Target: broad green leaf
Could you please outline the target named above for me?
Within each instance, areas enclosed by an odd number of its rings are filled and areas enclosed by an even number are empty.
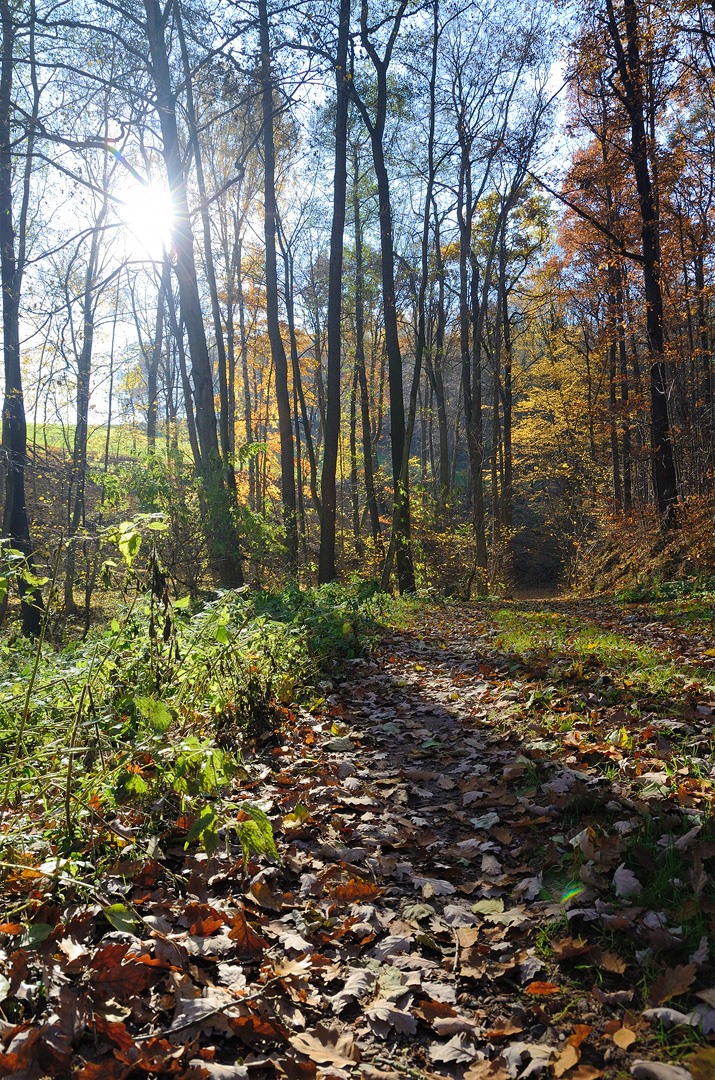
[[[116,634],[120,632],[120,624],[115,617],[111,622],[111,628],[112,632]]]
[[[190,603],[190,598],[188,595],[174,602],[174,608],[178,610],[182,610],[188,608]]]
[[[133,699],[136,707],[146,721],[148,725],[154,732],[161,733],[167,730],[171,723],[172,717],[166,705],[162,702],[157,700],[152,697],[137,696]]]
[[[198,817],[189,830],[185,845],[187,849],[194,840],[199,840],[209,856],[214,853],[218,845],[218,821],[213,807],[206,805],[201,811]]]
[[[142,777],[137,773],[131,772],[127,772],[121,779],[118,786],[123,794],[142,795],[148,791],[148,786]]]
[[[229,643],[229,636],[225,626],[221,624],[215,629],[215,639],[220,643],[225,645]]]
[[[104,909],[103,914],[116,930],[132,934],[136,936],[134,928],[137,926],[137,919],[124,904],[116,903]]]
[[[33,588],[40,588],[49,582],[51,578],[45,577],[39,577],[28,570],[24,570],[21,575],[26,584]]]
[[[244,860],[246,862],[251,854],[265,854],[277,860],[280,858],[274,842],[272,826],[266,814],[257,807],[247,804],[243,804],[240,809],[249,817],[248,821],[240,821],[236,823],[237,834],[243,850]]]
[[[36,947],[44,941],[52,933],[53,927],[45,923],[37,923],[28,927],[18,940],[18,948],[31,949]]]
[[[118,546],[127,566],[130,567],[141,545],[141,535],[133,522],[121,522],[118,528]]]

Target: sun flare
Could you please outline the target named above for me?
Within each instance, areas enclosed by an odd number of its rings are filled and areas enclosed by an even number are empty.
[[[167,190],[153,183],[145,186],[137,183],[128,186],[122,196],[120,214],[125,227],[128,253],[135,258],[161,259],[163,250],[170,245],[173,230],[174,214],[170,196]]]

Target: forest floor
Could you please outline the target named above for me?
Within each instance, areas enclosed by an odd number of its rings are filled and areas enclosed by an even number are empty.
[[[714,780],[715,645],[709,604],[625,606],[602,600],[551,600],[407,606],[370,657],[349,661],[312,709],[297,710],[246,759],[247,774],[228,799],[235,816],[247,798],[270,815],[280,859],[245,862],[229,827],[212,856],[174,843],[133,851],[88,887],[20,867],[3,883],[5,912],[30,889],[58,898],[43,909],[45,937],[8,920],[0,926],[6,980],[0,1075],[121,1078],[143,1076],[382,1080],[452,1077],[458,1080],[529,1080],[537,1076],[585,1080],[629,1074],[649,1080],[707,1080],[715,1075],[715,874]],[[118,899],[127,907],[124,924],[107,905]]]

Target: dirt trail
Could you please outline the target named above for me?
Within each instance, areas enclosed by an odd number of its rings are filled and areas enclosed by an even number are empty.
[[[57,938],[39,950],[49,1010],[19,1031],[6,1024],[2,1075],[68,1075],[71,1061],[78,1077],[179,1076],[396,1079],[440,1075],[466,1080],[528,1080],[539,1075],[585,1080],[624,1072],[634,1059],[664,1060],[669,1056],[651,1007],[689,1031],[715,1032],[715,982],[707,939],[715,914],[705,881],[697,882],[701,933],[691,951],[684,929],[688,914],[643,903],[661,835],[690,813],[679,853],[706,879],[715,844],[705,813],[710,799],[706,786],[668,786],[651,760],[671,744],[653,720],[638,771],[620,767],[627,754],[605,738],[604,730],[627,722],[603,705],[603,731],[544,735],[529,680],[495,657],[478,608],[426,611],[417,630],[389,635],[371,659],[353,661],[329,687],[322,706],[293,716],[272,749],[266,747],[249,765],[250,778],[235,795],[235,810],[249,800],[270,814],[281,863],[252,862],[243,875],[240,848],[226,829],[216,855],[187,857],[180,847],[164,852],[164,862],[116,870],[142,928],[96,934],[97,912],[66,914],[62,940],[78,942],[84,958]],[[634,861],[629,843],[658,817],[658,830]],[[73,918],[95,927],[94,938],[81,937]],[[32,960],[23,977],[32,984]]]

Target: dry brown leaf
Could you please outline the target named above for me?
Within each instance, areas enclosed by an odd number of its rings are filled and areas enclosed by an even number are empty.
[[[485,1037],[491,1042],[497,1042],[509,1037],[512,1035],[521,1033],[524,1028],[524,1024],[520,1016],[507,1018],[501,1017],[496,1020],[492,1029],[488,1030]]]
[[[453,1017],[457,1015],[456,1011],[452,1007],[449,1003],[433,1000],[424,1001],[413,1010],[416,1015],[428,1023],[432,1023],[436,1018]]]
[[[262,881],[256,882],[254,881],[248,890],[248,895],[252,897],[259,906],[268,910],[279,912],[283,911],[284,906],[282,894],[276,894],[267,883]]]
[[[360,903],[369,903],[381,895],[383,890],[376,886],[363,880],[354,878],[349,880],[346,884],[338,885],[330,894],[331,899],[339,902]]]
[[[399,1008],[387,1000],[378,999],[364,1011],[373,1032],[383,1038],[387,1038],[390,1033],[390,1028],[394,1027],[397,1032],[407,1035],[415,1035],[417,1028],[417,1022],[414,1016],[409,1012]]]
[[[648,998],[650,1004],[656,1006],[664,1003],[672,998],[683,994],[689,990],[695,979],[697,972],[697,965],[680,965],[672,969],[666,969],[660,974],[651,988]]]
[[[273,1056],[270,1060],[274,1064],[277,1076],[286,1080],[312,1080],[316,1076],[317,1068],[313,1061],[302,1057],[296,1057],[291,1053],[280,1056]]]
[[[602,1076],[602,1070],[589,1065],[579,1064],[569,1075],[568,1080],[595,1080]]]
[[[237,954],[248,959],[260,957],[267,946],[266,942],[257,934],[253,930],[248,923],[244,912],[240,909],[231,919],[230,923],[231,929],[228,936],[231,940],[235,941]]]
[[[95,1013],[94,1020],[94,1026],[99,1034],[116,1046],[126,1051],[131,1049],[135,1043],[134,1037],[128,1032],[125,1024],[107,1021],[102,1017]]]
[[[552,995],[560,992],[560,986],[549,982],[535,981],[526,986],[526,993],[534,995]]]
[[[582,1044],[592,1031],[594,1029],[589,1025],[583,1025],[579,1024],[575,1025],[571,1035],[568,1039],[568,1043],[578,1048]]]
[[[462,956],[458,973],[464,978],[480,979],[486,974],[488,966],[488,960],[474,950],[469,950]]]
[[[694,1080],[715,1080],[715,1049],[708,1047],[699,1047],[694,1054],[690,1056],[687,1060],[688,1067]]]
[[[133,954],[126,956],[128,946],[123,944],[117,948],[113,945],[106,946],[95,955],[89,966],[93,971],[91,978],[92,989],[95,994],[104,998],[114,998],[118,1001],[139,994],[160,980],[164,974],[164,965],[158,960],[152,959],[147,955],[137,956]]]
[[[577,1065],[580,1059],[580,1052],[578,1048],[571,1044],[567,1044],[565,1048],[562,1052],[555,1060],[552,1065],[553,1072],[555,1077],[559,1078],[563,1076],[565,1072]]]
[[[584,940],[567,937],[552,943],[552,950],[554,957],[558,960],[568,959],[582,955],[590,951],[593,945]]]
[[[594,986],[592,990],[592,994],[600,1003],[610,1005],[625,1005],[630,1003],[633,998],[633,990],[626,990],[611,992],[605,992]]]
[[[628,1028],[621,1027],[612,1034],[613,1042],[621,1049],[628,1049],[637,1039],[635,1032]]]
[[[292,1036],[289,1040],[293,1048],[309,1057],[318,1064],[332,1064],[339,1068],[351,1066],[360,1059],[359,1051],[355,1045],[352,1035],[336,1027],[329,1027],[319,1023],[312,1031],[308,1031]]]
[[[463,1080],[508,1080],[510,1075],[503,1058],[501,1056],[491,1060],[482,1060],[474,1062],[463,1074]]]
[[[599,948],[592,950],[591,959],[595,966],[615,974],[623,974],[626,968],[626,961],[616,954]]]
[[[463,1033],[474,1035],[476,1031],[476,1026],[474,1022],[462,1017],[455,1016],[449,1017],[435,1018],[432,1025],[436,1033],[443,1036],[451,1036],[456,1034]]]
[[[278,1022],[270,1017],[255,1015],[250,1016],[228,1017],[228,1023],[232,1031],[248,1046],[252,1046],[256,1043],[268,1042],[275,1043],[285,1043],[288,1039],[287,1030]]]

